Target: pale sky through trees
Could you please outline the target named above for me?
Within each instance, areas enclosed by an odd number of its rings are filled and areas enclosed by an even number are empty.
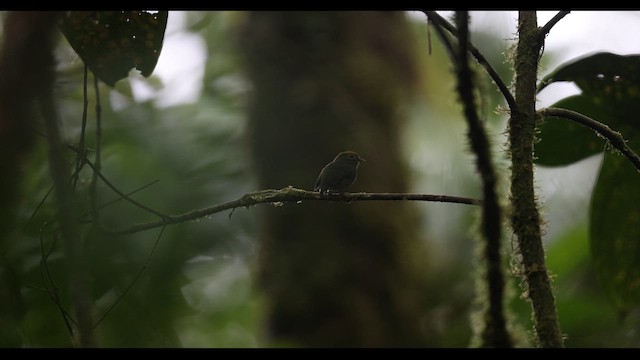
[[[554,58],[549,61],[547,69],[541,69],[541,77],[560,64],[576,57],[595,52],[608,51],[620,54],[640,53],[640,44],[635,37],[628,35],[640,33],[640,11],[573,11],[559,22],[547,36],[545,52],[554,54]],[[168,106],[192,102],[198,97],[202,86],[201,81],[204,71],[206,51],[204,42],[198,34],[180,31],[185,23],[185,13],[178,11],[172,11],[169,16],[163,50],[154,73],[168,86],[158,96],[159,105]],[[496,34],[498,38],[507,39],[511,42],[515,39],[517,11],[471,11],[471,32],[480,28],[487,29]],[[572,84],[554,84],[548,90],[539,95],[540,107],[546,106],[571,92],[577,91]],[[148,99],[153,93],[150,88],[134,80],[134,93],[138,99]],[[538,11],[538,22],[540,26],[546,23],[558,11]],[[426,20],[426,16],[420,12],[411,12],[412,17]],[[439,12],[447,18],[452,12]]]

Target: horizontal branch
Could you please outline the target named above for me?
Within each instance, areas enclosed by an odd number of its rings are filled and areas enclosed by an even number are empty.
[[[612,146],[623,154],[635,167],[640,172],[640,158],[627,144],[627,142],[619,132],[613,130],[606,125],[580,113],[571,110],[560,108],[546,108],[538,111],[539,114],[545,117],[554,117],[563,118],[574,121],[595,131],[610,142]]]
[[[194,210],[178,215],[167,215],[160,220],[133,225],[120,230],[105,230],[105,232],[116,235],[126,235],[172,224],[176,224],[190,221],[227,210],[242,207],[248,207],[259,204],[270,204],[277,206],[292,202],[297,203],[307,200],[334,201],[343,201],[347,202],[358,201],[420,201],[443,202],[473,205],[480,205],[482,201],[477,199],[442,195],[416,194],[410,193],[363,193],[321,194],[317,192],[299,189],[290,186],[279,190],[269,189],[248,193],[236,200],[206,208]]]

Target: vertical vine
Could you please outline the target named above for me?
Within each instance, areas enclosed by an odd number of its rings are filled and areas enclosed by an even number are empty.
[[[43,49],[39,55],[42,60],[42,65],[39,69],[39,78],[41,82],[41,90],[37,95],[49,145],[49,160],[50,170],[53,181],[57,207],[57,217],[60,233],[64,241],[65,258],[68,268],[71,297],[76,318],[77,332],[74,339],[78,347],[91,347],[96,345],[93,331],[92,304],[88,290],[86,280],[85,261],[80,233],[76,219],[78,214],[71,182],[69,178],[69,166],[65,158],[64,147],[59,128],[60,123],[52,91],[54,76],[53,36],[51,32],[44,35],[50,40],[40,45]],[[48,20],[56,23],[59,19],[59,15]]]
[[[481,335],[482,347],[511,347],[512,343],[507,330],[504,309],[504,277],[501,256],[502,213],[496,193],[496,175],[491,159],[490,144],[486,133],[476,110],[472,78],[468,60],[468,13],[464,11],[458,11],[455,18],[459,35],[458,40],[458,51],[453,51],[458,82],[457,88],[468,125],[468,135],[471,147],[477,159],[476,166],[481,176],[483,185],[483,200],[481,225],[484,240],[483,255],[486,265],[485,277],[488,290],[488,307],[484,313],[484,328]]]

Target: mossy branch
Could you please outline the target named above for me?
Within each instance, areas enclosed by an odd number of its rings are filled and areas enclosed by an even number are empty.
[[[458,50],[454,54],[453,60],[456,68],[457,82],[457,88],[468,125],[468,137],[473,151],[477,158],[476,165],[482,179],[483,197],[482,216],[481,221],[484,240],[483,253],[486,263],[486,281],[488,289],[488,307],[484,315],[485,325],[481,335],[482,347],[511,347],[512,343],[507,329],[504,308],[504,278],[501,255],[502,213],[498,200],[496,189],[497,182],[496,173],[491,160],[490,142],[482,123],[476,111],[471,72],[468,61],[468,12],[459,10],[456,14],[456,23],[458,27]]]
[[[535,108],[536,84],[539,57],[544,41],[537,26],[537,19],[535,11],[520,11],[518,22],[518,40],[514,67],[516,76],[515,91],[517,108],[512,111],[509,121],[509,150],[512,162],[511,177],[511,198],[512,208],[511,223],[518,242],[518,247],[522,257],[522,265],[528,288],[528,296],[532,305],[537,345],[541,347],[563,347],[563,341],[558,322],[555,301],[546,267],[541,232],[541,218],[536,201],[534,189],[533,162],[533,146],[535,138],[536,115]]]
[[[246,208],[260,204],[270,204],[274,206],[280,206],[286,203],[298,203],[311,200],[318,201],[342,201],[346,202],[361,201],[422,201],[443,202],[473,205],[481,205],[481,201],[476,199],[443,195],[418,194],[410,193],[355,193],[327,194],[299,189],[290,186],[279,190],[271,189],[248,193],[236,200],[200,209],[193,210],[179,215],[163,215],[160,220],[133,225],[119,230],[104,230],[110,234],[121,235],[131,234],[172,224],[177,224],[195,220],[227,210],[232,210],[242,207]]]

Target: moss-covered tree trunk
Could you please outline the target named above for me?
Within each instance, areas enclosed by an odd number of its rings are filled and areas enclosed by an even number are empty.
[[[311,190],[321,168],[342,150],[354,150],[367,160],[360,168],[358,178],[351,191],[407,191],[405,170],[401,161],[398,131],[402,118],[399,108],[413,76],[410,35],[403,13],[357,12],[255,12],[246,17],[241,41],[249,75],[254,87],[249,126],[251,147],[259,188],[279,188],[290,185]],[[428,344],[420,329],[424,298],[422,282],[423,269],[418,266],[421,246],[412,205],[405,203],[371,203],[311,202],[264,209],[262,214],[261,255],[258,266],[260,286],[266,293],[268,334],[273,343],[307,346],[399,346]]]
[[[563,341],[557,318],[555,300],[546,266],[541,230],[541,219],[535,196],[533,166],[533,147],[535,136],[535,101],[538,59],[543,43],[537,24],[536,13],[531,11],[520,11],[518,22],[518,33],[519,37],[514,66],[516,75],[515,96],[517,109],[512,112],[509,122],[509,140],[512,163],[511,188],[511,201],[513,205],[511,220],[513,230],[517,238],[522,258],[522,269],[527,281],[527,292],[533,308],[533,314],[537,345],[541,347],[563,347]]]

